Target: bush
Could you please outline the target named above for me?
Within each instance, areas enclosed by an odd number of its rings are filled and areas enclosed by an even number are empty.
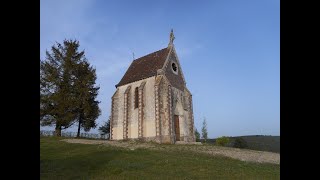
[[[243,138],[239,137],[238,136],[235,140],[233,147],[238,148],[247,148],[248,147],[247,143]]]
[[[226,146],[230,141],[231,140],[227,137],[223,136],[216,139],[216,145],[222,146]]]

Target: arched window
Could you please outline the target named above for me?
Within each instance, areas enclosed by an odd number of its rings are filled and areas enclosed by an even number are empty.
[[[139,99],[138,88],[137,86],[135,89],[135,99],[134,103],[135,101],[135,106],[133,107],[138,108]]]

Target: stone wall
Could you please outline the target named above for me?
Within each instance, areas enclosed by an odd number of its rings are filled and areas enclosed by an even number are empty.
[[[128,128],[127,133],[127,139],[133,139],[138,138],[139,132],[139,108],[135,108],[134,103],[135,99],[135,88],[141,86],[142,83],[145,82],[144,88],[140,88],[140,95],[144,95],[139,98],[142,99],[141,106],[144,105],[140,112],[142,121],[141,128],[142,137],[156,137],[155,130],[155,116],[154,87],[155,77],[151,77],[146,79],[134,82],[117,88],[117,92],[112,101],[113,105],[112,115],[113,119],[112,126],[113,134],[112,139],[117,140],[123,139],[124,135],[125,129],[123,129],[123,120],[125,119],[125,115],[127,115],[127,124]],[[127,101],[125,107],[125,92],[129,86],[131,86],[130,90],[126,93],[127,95]],[[127,109],[127,113],[125,113],[125,108]]]
[[[184,100],[185,95],[184,91],[180,91],[182,90],[176,88],[172,88],[173,93],[172,97],[173,101],[173,106],[174,112],[173,110],[173,115],[178,115],[179,117],[180,136],[180,141],[186,141],[189,134],[188,127],[188,111],[185,110],[185,98]]]
[[[178,62],[175,54],[174,51],[172,51],[169,56],[169,62],[165,65],[164,69],[165,73],[165,75],[169,81],[172,86],[182,91],[184,90],[185,83],[184,82],[182,75],[182,73],[180,65]],[[173,62],[177,64],[178,72],[178,74],[173,73],[171,65],[172,65],[172,61]]]
[[[194,120],[193,109],[192,94],[190,92],[186,87],[184,91],[185,97],[186,108],[187,110],[186,114],[188,117],[188,122],[187,120],[188,125],[188,129],[189,133],[188,140],[190,142],[195,142],[196,138],[195,139],[195,135]]]
[[[155,86],[156,107],[156,111],[155,115],[156,119],[157,141],[160,143],[175,143],[176,139],[175,135],[174,120],[174,115],[179,115],[180,137],[180,141],[194,141],[189,137],[193,137],[193,124],[192,120],[193,114],[189,107],[189,98],[190,96],[189,91],[182,91],[179,89],[171,86],[171,85],[166,77],[162,75],[158,75]]]
[[[170,112],[172,111],[169,100],[171,100],[168,97],[169,91],[171,90],[169,87],[169,83],[167,79],[163,76],[162,80],[158,86],[159,96],[159,104],[160,124],[161,127],[160,130],[161,139],[161,143],[172,143],[173,139],[171,131],[172,118]]]
[[[118,112],[119,101],[118,88],[112,97],[111,100],[111,112],[110,129],[110,139],[114,139],[112,138],[117,137],[116,133],[118,132],[113,128],[116,127],[117,127],[117,125],[119,117],[118,118],[119,110]]]

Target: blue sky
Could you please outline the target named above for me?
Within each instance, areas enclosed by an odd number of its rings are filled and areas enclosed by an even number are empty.
[[[101,115],[97,121],[99,125],[106,121],[110,113],[111,97],[115,90],[115,86],[121,79],[131,62],[133,52],[137,58],[166,47],[169,41],[169,34],[172,27],[174,29],[175,39],[174,43],[188,87],[193,95],[193,102],[195,126],[200,132],[204,116],[207,120],[209,137],[264,134],[262,135],[280,135],[280,0],[241,0],[222,0],[146,1],[138,0],[134,1],[62,0],[40,0],[40,58],[44,60],[45,52],[56,42],[61,42],[65,39],[76,39],[80,41],[80,50],[84,49],[87,58],[97,71],[97,84],[101,87],[99,95]],[[76,131],[75,126],[67,131]],[[89,132],[97,133],[97,128]]]

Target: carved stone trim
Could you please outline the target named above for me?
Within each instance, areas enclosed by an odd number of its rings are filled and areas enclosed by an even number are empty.
[[[128,139],[128,108],[129,110],[128,96],[130,95],[129,92],[130,92],[131,86],[128,86],[125,92],[124,93],[124,112],[123,127],[123,139]]]
[[[190,95],[189,98],[189,118],[191,122],[189,124],[189,133],[190,141],[194,142],[195,140],[194,125],[193,109],[192,100],[192,95]]]
[[[142,82],[140,86],[139,85],[138,95],[139,93],[139,98],[138,115],[138,138],[142,138],[143,136],[143,125],[144,109],[144,95],[143,90],[146,83],[147,82]]]
[[[114,105],[115,107],[114,103],[115,103],[114,99],[116,96],[118,92],[118,88],[111,98],[111,110],[110,125],[110,140],[114,139],[113,138],[113,132],[114,116],[115,111],[114,108],[115,108]]]
[[[114,108],[114,101],[112,96],[111,101],[111,111],[110,126],[110,140],[112,140],[113,136],[113,122]]]
[[[158,69],[157,71],[157,75],[164,75],[164,73],[163,69]]]
[[[159,86],[157,85],[156,84],[154,88],[155,90],[155,118],[156,124],[155,122],[156,126],[156,136],[159,137],[161,135],[160,120],[159,103]]]
[[[172,107],[171,90],[172,92],[171,87],[171,85],[168,85],[168,89],[167,100],[168,104],[167,105],[168,109],[169,123],[169,134],[171,137],[171,143],[174,143],[173,132],[173,122]]]

